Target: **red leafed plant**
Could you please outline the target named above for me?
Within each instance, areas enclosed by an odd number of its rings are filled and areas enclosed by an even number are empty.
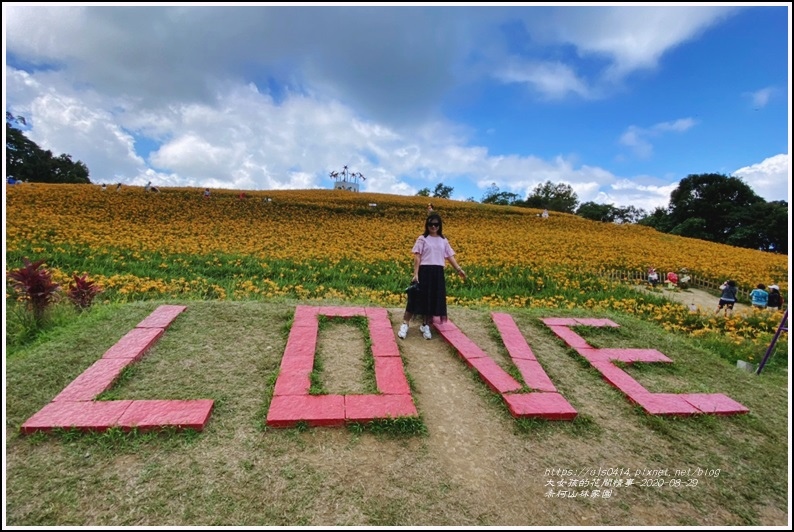
[[[9,271],[7,275],[13,288],[20,293],[27,302],[32,311],[36,322],[41,322],[48,307],[53,303],[57,301],[61,288],[59,284],[53,281],[50,271],[42,267],[46,260],[42,259],[32,262],[26,257],[22,259],[25,266],[21,268]]]
[[[86,309],[91,306],[96,295],[104,290],[95,282],[87,279],[87,274],[80,276],[73,274],[73,280],[70,284],[67,292],[67,296],[72,303],[80,310]]]

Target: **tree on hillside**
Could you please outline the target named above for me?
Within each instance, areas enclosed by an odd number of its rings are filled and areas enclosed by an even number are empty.
[[[788,202],[766,202],[739,178],[718,174],[693,174],[683,179],[672,193],[667,209],[658,208],[638,223],[650,226],[662,232],[727,244],[735,246],[784,253],[788,253]]]
[[[573,214],[576,210],[578,203],[578,197],[570,185],[562,183],[557,184],[547,181],[544,183],[538,184],[525,201],[516,202],[516,205]]]
[[[453,187],[446,186],[442,183],[438,183],[435,188],[433,193],[433,197],[446,199],[450,199],[453,191]]]
[[[784,201],[777,201],[769,202],[761,201],[748,206],[736,215],[738,219],[735,223],[736,229],[724,242],[730,245],[779,253],[788,254],[788,222],[789,218],[788,203]]]
[[[614,212],[615,208],[611,205],[605,204],[598,204],[594,202],[585,202],[579,206],[575,213],[577,215],[590,220],[602,222],[614,222],[615,216]]]
[[[416,193],[417,196],[428,197],[430,196],[430,189],[426,187],[421,189]]]
[[[71,155],[63,154],[55,157],[50,150],[43,150],[34,142],[27,138],[21,130],[13,124],[26,124],[24,117],[16,117],[6,111],[6,171],[7,177],[32,182],[59,183],[90,183],[88,167],[81,161],[72,161]]]
[[[739,178],[716,174],[698,174],[689,176],[680,181],[678,187],[672,191],[669,204],[669,216],[673,225],[673,232],[687,236],[683,231],[676,231],[676,227],[691,218],[702,218],[706,220],[705,231],[716,240],[720,237],[727,237],[740,227],[742,217],[739,212],[753,204],[764,201],[745,183]]]
[[[519,197],[517,194],[501,191],[495,183],[492,183],[492,185],[486,189],[485,193],[482,198],[481,202],[485,204],[506,205],[514,205]]]
[[[668,214],[668,209],[665,207],[656,207],[649,215],[639,220],[637,225],[643,225],[651,227],[660,232],[669,233],[672,226]]]

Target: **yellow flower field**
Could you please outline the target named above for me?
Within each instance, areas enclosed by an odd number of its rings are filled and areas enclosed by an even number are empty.
[[[142,188],[128,187],[116,192],[89,185],[26,184],[7,188],[7,252],[77,246],[96,253],[109,249],[126,250],[131,261],[141,252],[196,255],[239,254],[266,260],[278,259],[299,262],[313,259],[334,262],[346,259],[364,264],[385,261],[407,262],[413,240],[423,230],[424,198],[327,190],[247,192],[247,199],[239,200],[235,192],[218,191],[207,201],[198,189],[165,189],[161,194],[145,193]],[[434,199],[437,211],[444,217],[445,231],[462,262],[490,267],[553,270],[558,268],[586,272],[614,269],[644,271],[652,265],[662,272],[686,267],[697,275],[718,280],[734,278],[743,288],[775,282],[787,293],[788,257],[663,234],[642,226],[597,223],[572,215],[553,213],[549,219],[541,219],[537,210]]]
[[[20,266],[22,257],[45,259],[56,280],[65,286],[74,274],[86,274],[102,286],[105,300],[128,301],[145,298],[247,299],[285,297],[308,299],[362,300],[386,306],[402,306],[402,289],[411,273],[411,246],[423,229],[427,198],[330,190],[250,191],[240,200],[238,191],[217,190],[207,199],[198,188],[162,188],[160,193],[146,193],[141,186],[104,191],[96,185],[51,185],[35,183],[6,187],[6,256],[8,269]],[[600,223],[557,212],[543,219],[538,210],[432,198],[444,222],[444,232],[471,278],[465,282],[449,276],[449,303],[461,305],[608,309],[642,316],[673,330],[697,332],[717,330],[762,341],[780,321],[779,314],[768,312],[725,320],[703,315],[695,319],[684,309],[652,301],[626,288],[623,292],[603,274],[610,270],[644,273],[650,265],[662,272],[687,268],[692,275],[717,282],[733,277],[745,293],[760,282],[779,285],[785,297],[788,291],[788,257],[664,234],[643,226]]]

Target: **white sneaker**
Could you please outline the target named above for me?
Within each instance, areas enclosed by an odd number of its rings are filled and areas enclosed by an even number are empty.
[[[425,339],[430,340],[432,337],[429,325],[422,325],[421,327],[420,325],[420,330],[422,333]]]
[[[408,331],[408,324],[404,323],[400,325],[400,328],[398,333],[398,337],[402,339],[405,339]]]

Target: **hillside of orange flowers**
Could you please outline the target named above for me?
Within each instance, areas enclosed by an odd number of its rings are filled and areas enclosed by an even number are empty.
[[[109,250],[131,253],[156,252],[165,255],[241,254],[265,261],[348,260],[360,263],[405,262],[414,239],[422,230],[427,198],[327,190],[271,191],[247,192],[242,200],[235,191],[217,191],[206,200],[199,189],[165,189],[160,193],[146,193],[141,187],[125,187],[118,192],[91,185],[26,184],[6,187],[6,239],[8,258],[19,254],[46,255],[73,248],[102,255]],[[718,281],[733,277],[746,290],[758,283],[777,284],[787,293],[788,257],[665,234],[643,226],[600,223],[556,212],[544,220],[536,210],[433,198],[434,205],[444,220],[444,229],[463,263],[495,268],[598,272],[607,269],[646,271],[650,265],[661,271],[687,269],[698,276]]]
[[[84,275],[103,288],[97,302],[175,299],[342,301],[396,307],[404,305],[404,289],[412,274],[411,246],[424,227],[427,198],[330,190],[254,191],[215,191],[206,199],[200,189],[166,188],[155,194],[138,187],[104,190],[94,185],[49,185],[36,183],[6,187],[6,270],[22,267],[23,259],[43,260],[54,281],[65,287],[75,275]],[[718,283],[733,277],[746,294],[756,283],[778,284],[785,299],[788,292],[788,257],[664,234],[643,226],[600,223],[557,212],[543,219],[538,210],[432,198],[444,222],[444,230],[469,278],[448,277],[448,304],[472,307],[565,309],[569,311],[618,312],[659,324],[666,329],[705,339],[718,338],[731,344],[722,354],[732,359],[753,359],[768,343],[781,321],[782,311],[735,312],[731,317],[716,316],[711,308],[693,311],[649,291],[638,292],[629,285],[643,278],[649,265],[662,272],[687,268],[691,275]],[[7,290],[7,303],[22,302],[22,296]]]

